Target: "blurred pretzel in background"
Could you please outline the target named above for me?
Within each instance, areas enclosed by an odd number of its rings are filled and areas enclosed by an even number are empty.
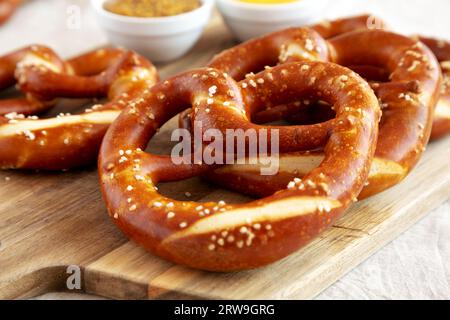
[[[0,25],[4,24],[7,20],[9,20],[14,13],[22,2],[22,0],[0,0]]]
[[[70,60],[66,62],[58,58],[50,49],[40,46],[32,46],[0,58],[0,79],[1,89],[16,84],[19,90],[27,94],[26,98],[0,101],[0,140],[0,167],[4,169],[25,169],[64,170],[95,163],[103,136],[111,122],[120,114],[121,110],[142,94],[146,90],[158,81],[158,75],[154,66],[146,59],[134,52],[120,49],[100,49]],[[53,117],[40,119],[37,115],[51,108],[56,98],[108,98],[108,102],[104,104],[97,104],[76,115],[66,113]]]
[[[250,41],[225,51],[215,57],[209,65],[229,74],[237,80],[245,77],[251,80],[251,85],[259,85],[253,72],[275,65],[294,61],[323,60],[358,69],[362,71],[380,76],[387,73],[388,77],[382,82],[373,83],[372,87],[379,98],[383,112],[375,160],[365,188],[359,198],[365,198],[390,188],[405,178],[418,162],[429,140],[433,121],[434,110],[440,94],[441,76],[439,64],[432,52],[419,41],[386,31],[378,30],[361,30],[343,34],[327,40],[311,28],[291,28]],[[260,176],[258,166],[235,165],[223,167],[205,175],[211,180],[231,189],[253,196],[266,196],[284,188],[295,177],[299,177],[321,163],[323,156],[320,150],[311,150],[307,152],[281,155],[281,172],[275,177]],[[312,114],[317,104],[322,105],[317,110],[327,109],[320,100],[312,101],[307,99],[283,108],[288,113],[293,113],[293,106],[300,110],[310,106]],[[357,28],[353,22],[352,28],[365,29],[361,23],[364,19],[358,18],[356,25],[360,24],[362,28]],[[332,117],[334,112],[332,110],[325,115]],[[330,30],[327,34],[336,34]],[[278,109],[277,105],[270,106]],[[314,119],[320,119],[320,115]]]
[[[430,48],[436,56],[441,65],[443,80],[440,99],[436,108],[434,126],[433,124],[432,139],[435,140],[450,134],[450,42],[430,38],[420,37],[420,40]]]
[[[436,140],[450,134],[450,87],[449,80],[450,68],[449,64],[450,56],[450,44],[446,41],[418,36],[412,38],[419,40],[428,46],[436,56],[441,65],[442,72],[444,81],[443,82],[440,99],[436,108],[431,140]],[[371,15],[363,15],[330,21],[326,21],[310,27],[327,39],[358,30],[379,29],[386,29],[387,25],[378,17]],[[266,111],[255,116],[254,121],[257,123],[263,123],[283,119],[287,119],[295,123],[307,121],[311,116],[315,120],[325,119],[331,115],[329,109],[319,104],[317,108],[321,110],[317,112],[311,112],[310,108],[301,108],[291,105],[279,106]],[[372,83],[381,82],[385,82],[389,81],[389,71],[373,66],[348,66]]]
[[[16,84],[16,72],[17,68],[26,64],[33,64],[36,60],[40,61],[40,67],[52,70],[58,72],[68,72],[66,63],[52,50],[44,46],[37,45],[33,45],[15,51],[0,57],[0,90],[4,91]],[[22,97],[16,98],[4,99],[0,100],[0,115],[4,115],[12,113],[20,114],[27,116],[44,112],[53,107],[55,103],[54,99],[40,99],[30,93],[24,93]]]

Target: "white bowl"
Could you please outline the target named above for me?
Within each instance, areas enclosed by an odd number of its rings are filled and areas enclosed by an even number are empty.
[[[228,27],[239,40],[244,41],[269,33],[293,26],[302,26],[312,24],[322,19],[321,15],[329,0],[302,0],[279,4],[262,4],[241,2],[237,0],[217,0],[218,7],[221,12]]]
[[[214,0],[202,0],[202,6],[195,10],[175,16],[148,18],[124,16],[112,13],[104,9],[104,4],[106,0],[91,0],[91,3],[100,25],[105,31],[108,38],[112,44],[134,50],[142,54],[150,59],[154,62],[166,62],[179,58],[188,52],[195,44],[199,39],[203,31],[211,16]]]

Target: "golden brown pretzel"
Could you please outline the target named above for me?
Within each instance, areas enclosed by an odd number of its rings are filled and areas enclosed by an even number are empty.
[[[99,161],[99,172],[103,193],[110,215],[124,233],[151,252],[174,262],[196,268],[218,271],[231,271],[258,267],[278,260],[294,252],[330,225],[354,200],[364,184],[373,155],[380,112],[377,99],[360,77],[346,68],[321,62],[305,62],[288,64],[268,70],[238,84],[231,77],[214,69],[203,69],[182,74],[154,86],[141,102],[128,107],[111,126],[102,144]],[[318,96],[336,106],[337,117],[326,147],[325,158],[321,165],[301,179],[294,179],[287,188],[267,198],[242,205],[228,205],[223,202],[210,202],[206,203],[175,201],[157,193],[157,183],[185,178],[202,173],[199,165],[174,166],[170,158],[143,152],[149,140],[164,123],[185,109],[193,106],[196,110],[194,117],[204,124],[217,124],[214,128],[225,128],[235,118],[243,117],[242,110],[257,110],[265,105],[263,101],[279,104],[289,102],[303,95]],[[345,78],[343,87],[329,83],[338,83]]]
[[[9,168],[55,170],[68,169],[94,163],[97,157],[101,141],[109,125],[118,115],[123,108],[141,95],[146,89],[157,81],[158,77],[154,66],[144,58],[133,52],[120,50],[115,52],[116,56],[113,62],[108,65],[106,70],[97,75],[87,76],[72,75],[69,71],[65,72],[49,64],[41,51],[29,51],[18,64],[16,72],[18,79],[18,84],[22,90],[37,96],[49,99],[60,97],[106,97],[110,100],[105,104],[98,104],[77,115],[64,114],[54,118],[39,119],[37,116],[29,117],[16,113],[11,113],[0,118],[0,168]],[[74,64],[73,68],[67,66],[67,70],[76,70],[82,73],[90,73],[96,70],[97,66],[86,67],[82,70]],[[79,62],[94,55],[98,56],[99,62],[104,60],[102,51],[98,51],[74,60]]]
[[[448,42],[431,38],[421,37],[417,37],[433,51],[441,65],[444,79],[441,96],[436,109],[431,139],[436,140],[450,134],[450,83],[449,85],[450,69],[449,63],[450,57],[450,45]],[[386,28],[386,24],[380,19],[372,15],[363,15],[330,21],[327,21],[310,27],[327,39],[357,30],[379,29]],[[318,108],[313,108],[300,104],[295,105],[291,104],[286,106],[278,106],[254,115],[252,120],[256,123],[264,123],[271,122],[283,119],[288,119],[293,123],[305,123],[305,116],[312,115],[318,119],[328,119],[331,115],[330,110],[322,107],[319,115],[311,111]],[[389,74],[386,70],[372,66],[347,66],[368,80],[378,82],[384,82],[389,81]]]
[[[436,56],[441,65],[443,80],[440,99],[436,108],[432,134],[431,138],[434,140],[438,139],[450,134],[450,43],[445,41],[433,39],[433,38],[420,37],[420,40],[430,48]]]
[[[17,66],[34,63],[38,58],[41,63],[41,67],[51,69],[60,72],[68,72],[64,61],[60,58],[50,49],[43,46],[33,45],[15,51],[9,54],[0,57],[0,92],[16,84],[15,73]],[[15,112],[16,113],[25,115],[29,115],[41,113],[49,109],[54,105],[54,101],[52,99],[44,100],[37,98],[31,94],[27,94],[23,97],[0,100],[0,115],[4,115]]]
[[[0,25],[4,24],[14,13],[17,9],[17,7],[21,4],[22,0],[0,0]]]
[[[238,80],[250,72],[256,71],[264,66],[295,60],[306,60],[323,59],[347,66],[360,66],[371,65],[388,70],[391,82],[378,84],[374,88],[383,108],[383,114],[375,160],[366,186],[359,197],[363,198],[378,193],[396,184],[406,177],[418,161],[428,142],[431,130],[433,113],[439,93],[440,77],[439,65],[434,56],[421,42],[386,31],[377,30],[352,32],[326,41],[318,34],[301,28],[292,28],[265,36],[230,49],[217,56],[209,65],[228,73]],[[305,154],[287,154],[281,157],[281,172],[275,177],[266,177],[258,175],[259,170],[258,166],[227,166],[207,174],[213,181],[241,192],[256,196],[266,196],[283,188],[295,176],[301,175],[318,165],[324,157],[319,151]],[[246,59],[250,53],[254,53],[255,59]]]

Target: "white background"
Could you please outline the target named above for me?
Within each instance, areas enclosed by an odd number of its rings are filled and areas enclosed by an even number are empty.
[[[450,200],[397,239],[362,264],[320,295],[319,299],[450,299]],[[0,54],[31,43],[47,44],[64,56],[71,56],[98,47],[107,43],[106,39],[98,27],[89,9],[89,2],[85,0],[34,0],[25,4],[7,25],[0,28]],[[331,0],[323,16],[330,18],[365,12],[373,13],[385,19],[393,30],[407,34],[420,34],[437,36],[450,41],[450,0]],[[81,28],[77,30],[68,29],[67,20],[72,4],[81,8]],[[85,296],[77,296],[62,294],[50,294],[39,298],[89,298]]]

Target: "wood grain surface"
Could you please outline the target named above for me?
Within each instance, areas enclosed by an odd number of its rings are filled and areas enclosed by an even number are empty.
[[[416,170],[401,184],[382,194],[357,204],[336,224],[303,250],[269,267],[251,271],[227,274],[201,272],[174,265],[151,255],[126,239],[108,218],[99,190],[95,167],[64,173],[21,172],[5,171],[0,174],[0,298],[24,298],[48,292],[66,290],[67,266],[78,265],[82,271],[82,291],[107,297],[129,299],[133,298],[152,299],[183,298],[232,299],[307,299],[315,296],[376,251],[400,234],[450,197],[450,137],[430,146]],[[216,53],[234,44],[217,16],[211,23],[201,41],[189,55],[173,63],[159,66],[163,78],[181,71],[204,65]],[[246,201],[244,197],[216,188],[196,178],[181,182],[162,185],[161,189],[164,194],[183,199],[185,190],[192,193],[190,200],[225,199],[229,201]],[[175,125],[173,121],[166,125],[150,146],[153,151],[166,152],[170,149],[170,130]],[[61,101],[60,110],[72,109],[86,103]]]

